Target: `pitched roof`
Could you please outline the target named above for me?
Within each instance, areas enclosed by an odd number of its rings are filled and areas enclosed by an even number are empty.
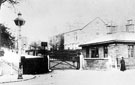
[[[83,43],[80,45],[78,46],[88,46],[93,45],[104,44],[118,42],[124,42],[122,43],[126,42],[131,43],[135,43],[135,33],[131,33],[121,32],[119,33],[109,34],[105,36],[101,36],[96,39],[93,40],[85,43]]]
[[[105,24],[103,25],[107,25],[104,20],[99,17],[97,17],[91,21],[83,27],[82,26],[81,31],[83,29],[93,22],[98,19],[99,20]]]
[[[103,25],[107,25],[104,20],[99,17],[94,18],[92,21],[89,22],[81,28],[79,29],[72,30],[61,34],[64,34],[77,31],[79,30],[83,30],[84,29],[89,25],[96,20],[99,20],[105,24]]]

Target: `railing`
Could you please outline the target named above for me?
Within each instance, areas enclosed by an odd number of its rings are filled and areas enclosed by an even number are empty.
[[[108,58],[84,58],[84,60],[108,60]]]
[[[49,55],[51,60],[55,60],[68,61],[77,61],[79,58],[78,53],[75,51],[52,51],[54,52],[50,52]]]

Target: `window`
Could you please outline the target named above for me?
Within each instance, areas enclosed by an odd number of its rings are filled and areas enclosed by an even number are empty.
[[[108,55],[108,50],[107,46],[104,46],[104,57],[105,59]]]
[[[130,25],[126,25],[126,31],[129,32],[134,32],[134,24],[128,24]]]
[[[91,50],[91,58],[99,58],[98,49],[97,47],[93,47]]]
[[[108,34],[111,34],[117,32],[117,27],[115,26],[109,25],[107,26],[108,30]]]
[[[86,48],[86,56],[88,59],[89,55],[89,48]]]
[[[133,56],[134,52],[134,46],[132,45],[128,45],[128,57],[133,57],[134,55]]]
[[[131,19],[126,21],[128,22],[126,26],[126,31],[129,32],[134,32],[135,31],[134,28],[133,20]]]

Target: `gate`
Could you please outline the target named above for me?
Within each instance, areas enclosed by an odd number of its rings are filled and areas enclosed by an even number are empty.
[[[65,51],[54,51],[49,54],[49,65],[50,67],[49,68],[54,70],[55,69],[79,69],[80,63],[78,51],[67,51],[63,50]]]

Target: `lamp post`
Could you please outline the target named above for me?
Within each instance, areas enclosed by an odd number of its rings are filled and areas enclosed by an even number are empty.
[[[18,45],[17,45],[19,57],[20,57],[19,66],[18,79],[23,79],[22,74],[22,69],[21,56],[22,51],[21,40],[21,25],[22,27],[25,23],[25,21],[22,17],[21,19],[22,14],[20,13],[18,13],[18,17],[14,20],[15,24],[15,25],[19,27],[18,34]]]

